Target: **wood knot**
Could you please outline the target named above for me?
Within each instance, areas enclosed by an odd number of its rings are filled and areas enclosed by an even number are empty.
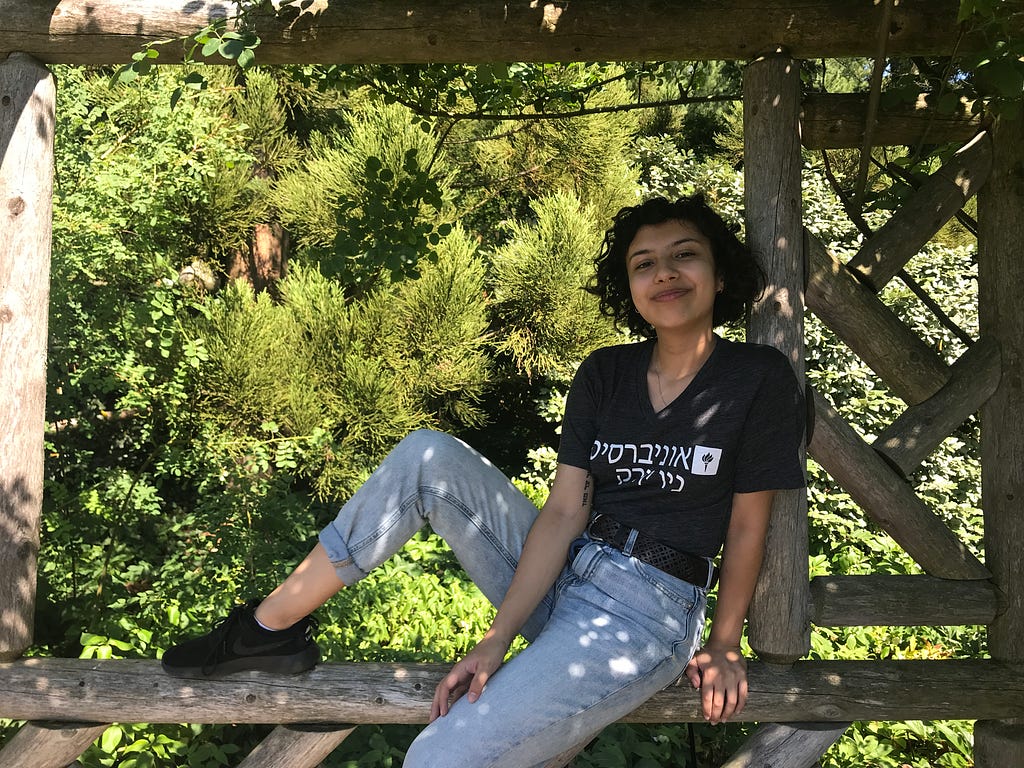
[[[7,207],[12,217],[16,217],[23,213],[27,207],[23,198],[19,197],[14,197],[8,201]]]
[[[10,96],[6,95],[1,98],[0,103],[2,103],[2,106],[7,107],[11,105],[12,100]]]
[[[244,697],[247,704],[251,704],[255,703],[257,699],[256,695],[250,693]]]
[[[0,306],[0,323],[8,323],[12,321],[14,316],[13,310],[9,306],[3,305],[5,306]]]

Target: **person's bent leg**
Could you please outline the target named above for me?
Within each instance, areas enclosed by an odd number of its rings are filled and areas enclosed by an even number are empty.
[[[499,603],[508,588],[529,529],[537,515],[537,508],[491,463],[456,438],[424,429],[405,437],[321,533],[320,541],[300,564],[266,599],[237,607],[228,619],[207,635],[170,648],[162,659],[165,671],[179,676],[210,675],[246,669],[295,672],[311,668],[320,657],[312,636],[316,621],[309,615],[344,586],[352,584],[399,550],[427,521],[447,541],[472,580],[494,604]],[[551,610],[550,594],[522,630],[527,637],[536,636]]]
[[[402,440],[320,534],[320,543],[340,582],[349,586],[397,552],[426,523],[447,542],[470,578],[494,605],[499,605],[509,587],[524,543],[538,513],[537,507],[518,490],[501,471],[462,441],[442,433],[420,429]],[[552,608],[550,593],[522,630],[529,639],[539,632]],[[324,565],[318,560],[315,564],[317,571]]]

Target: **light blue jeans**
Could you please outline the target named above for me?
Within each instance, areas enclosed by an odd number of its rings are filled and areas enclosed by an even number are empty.
[[[491,679],[481,697],[472,705],[464,697],[420,734],[407,752],[403,768],[538,768],[558,754],[590,738],[679,677],[698,646],[704,622],[705,591],[585,537],[574,544],[575,555],[521,632],[531,645],[506,663]],[[415,432],[401,442],[319,536],[342,581],[350,585],[399,550],[427,521],[449,544],[467,573],[494,605],[499,605],[511,580],[527,533],[537,515],[537,508],[491,463],[454,437],[425,430]]]

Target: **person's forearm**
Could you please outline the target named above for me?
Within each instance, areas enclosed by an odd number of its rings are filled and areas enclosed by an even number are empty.
[[[722,558],[718,596],[707,646],[725,648],[738,648],[742,634],[743,626],[756,585],[761,568],[773,493],[768,491],[750,494],[739,494],[734,497],[733,514],[727,534]]]
[[[753,535],[741,537],[730,542],[722,562],[719,589],[707,645],[715,647],[726,648],[739,648],[743,626],[756,584],[763,557],[763,538]]]

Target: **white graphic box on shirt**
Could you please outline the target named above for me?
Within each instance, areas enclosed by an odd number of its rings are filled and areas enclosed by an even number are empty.
[[[691,463],[691,473],[695,475],[704,475],[709,476],[717,474],[719,466],[722,450],[717,448],[695,445]]]

